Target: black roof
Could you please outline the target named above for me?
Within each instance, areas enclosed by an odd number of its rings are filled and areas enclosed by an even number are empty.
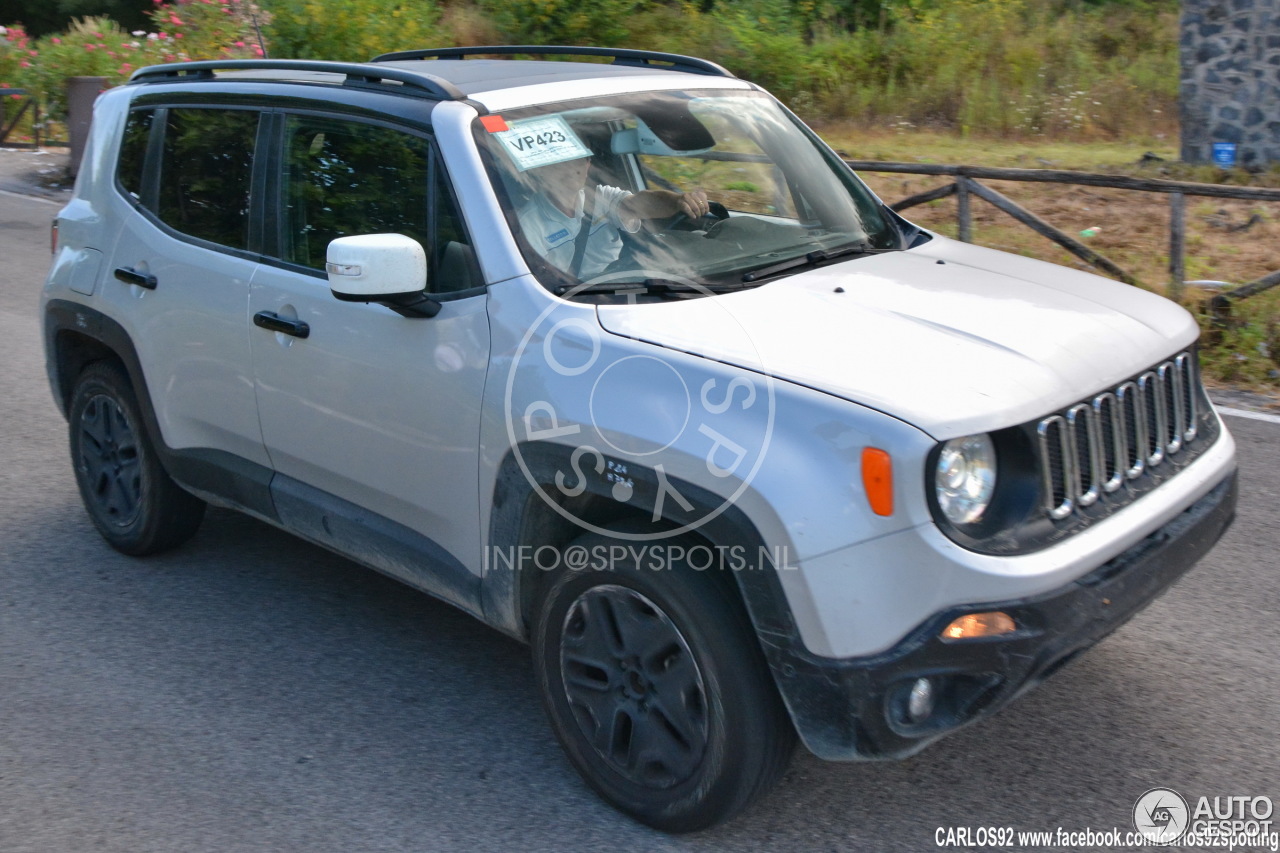
[[[732,78],[732,73],[709,61],[674,54],[589,47],[546,46],[490,46],[469,48],[447,48],[384,54],[367,63],[346,63],[311,60],[283,60],[265,59],[205,61],[166,64],[139,69],[129,78],[131,84],[211,80],[228,77],[214,72],[231,72],[231,78],[266,79],[377,88],[390,92],[435,100],[463,100],[480,93],[508,88],[619,76],[650,75],[707,75]],[[612,59],[612,63],[509,59],[467,59],[471,56],[495,55],[527,56],[586,56]]]
[[[668,76],[679,73],[672,70],[565,61],[547,61],[474,59],[465,61],[447,60],[417,60],[381,62],[378,67],[392,67],[415,73],[428,74],[447,81],[468,96],[501,89],[549,83],[568,82],[609,77],[633,76],[638,74]]]

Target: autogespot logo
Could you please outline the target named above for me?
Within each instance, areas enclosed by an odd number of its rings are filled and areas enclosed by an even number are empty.
[[[1133,812],[1133,821],[1136,829],[1149,841],[1156,844],[1170,844],[1178,840],[1187,831],[1190,815],[1188,804],[1180,794],[1168,788],[1153,788],[1142,795],[1135,804]]]
[[[707,288],[665,272],[633,270],[592,279],[562,294],[568,300],[593,285],[650,276],[700,294],[696,300],[714,307],[699,313],[699,343],[706,360],[678,354],[605,331],[596,318],[558,302],[551,303],[529,327],[518,346],[508,374],[504,400],[508,437],[526,481],[549,506],[584,530],[632,541],[651,541],[676,536],[701,526],[726,510],[747,489],[763,463],[774,424],[774,386],[748,333]],[[643,533],[607,531],[571,508],[588,489],[644,512],[653,522],[677,516],[681,523],[667,530]],[[552,456],[560,461],[553,472],[525,457],[528,446],[547,442],[565,450]],[[710,502],[694,500],[687,482],[700,478],[718,498]],[[662,305],[640,304],[630,295],[631,311],[661,310]],[[750,370],[726,371],[720,363],[746,364]]]

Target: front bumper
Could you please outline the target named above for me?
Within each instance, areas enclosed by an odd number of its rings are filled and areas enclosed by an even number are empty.
[[[797,644],[764,643],[777,682],[803,741],[818,757],[830,760],[896,759],[908,756],[942,735],[997,711],[1109,634],[1163,592],[1212,548],[1234,519],[1238,482],[1234,472],[1172,521],[1077,581],[1047,593],[1015,600],[954,607],[934,614],[889,651],[863,658],[831,659],[813,655]],[[940,640],[940,631],[959,615],[999,609],[1014,617],[1018,631],[987,639],[953,642]],[[930,679],[936,699],[933,712],[916,723],[909,720],[907,701],[912,685],[920,678]]]

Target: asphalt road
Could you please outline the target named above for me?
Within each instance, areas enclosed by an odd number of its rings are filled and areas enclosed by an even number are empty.
[[[1229,418],[1240,446],[1243,492],[1238,523],[1208,559],[1132,623],[1005,712],[899,764],[833,765],[800,753],[780,787],[750,814],[721,829],[690,837],[670,838],[634,824],[594,798],[563,759],[538,706],[526,649],[445,605],[245,517],[213,510],[195,539],[175,552],[139,561],[116,554],[101,541],[79,505],[65,446],[65,427],[46,386],[36,307],[48,260],[49,204],[0,193],[0,684],[0,853],[308,851],[571,850],[920,850],[933,847],[936,828],[950,826],[1129,830],[1134,801],[1152,786],[1170,786],[1185,796],[1280,795],[1280,527],[1280,424]]]

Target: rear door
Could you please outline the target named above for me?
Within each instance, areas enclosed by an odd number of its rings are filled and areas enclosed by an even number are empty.
[[[203,455],[204,460],[235,466],[228,454],[265,467],[268,462],[257,417],[247,323],[249,283],[258,264],[250,209],[260,111],[248,108],[183,106],[135,109],[127,118],[111,215],[123,223],[104,276],[101,297],[116,307],[109,313],[127,323],[166,445]]]

